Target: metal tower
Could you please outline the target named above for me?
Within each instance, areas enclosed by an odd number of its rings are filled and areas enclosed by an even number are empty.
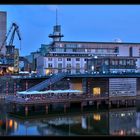
[[[56,10],[56,24],[53,28],[53,34],[49,34],[49,36],[48,37],[53,39],[53,41],[61,41],[61,38],[65,36],[61,34],[61,25],[58,25],[58,21],[57,12],[57,8]]]

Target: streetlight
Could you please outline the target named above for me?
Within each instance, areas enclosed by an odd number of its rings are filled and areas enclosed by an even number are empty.
[[[92,72],[93,74],[94,68],[93,64],[91,68]]]
[[[70,78],[67,78],[68,84],[68,89],[70,89]]]

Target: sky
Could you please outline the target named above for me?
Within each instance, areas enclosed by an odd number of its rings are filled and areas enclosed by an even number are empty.
[[[22,38],[20,55],[23,56],[28,55],[32,52],[39,50],[42,44],[48,44],[53,40],[47,36],[53,32],[53,27],[56,23],[56,8],[58,12],[58,24],[61,25],[61,31],[64,36],[61,41],[79,41],[102,42],[114,42],[114,40],[118,38],[125,42],[140,43],[140,5],[49,5],[0,5],[0,11],[7,11],[7,32],[14,21],[19,27],[20,33]],[[20,48],[19,41],[17,36],[15,36],[14,42],[15,48]]]

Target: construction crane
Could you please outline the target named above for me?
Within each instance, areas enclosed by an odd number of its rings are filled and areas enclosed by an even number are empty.
[[[0,63],[3,64],[7,64],[11,65],[11,68],[9,69],[13,68],[13,72],[16,72],[17,74],[19,67],[19,50],[15,48],[13,44],[15,35],[16,32],[18,37],[18,38],[20,42],[20,50],[21,48],[21,37],[19,31],[19,27],[16,23],[12,23],[12,24],[6,36],[5,37],[4,41],[3,41],[1,46],[0,47],[0,61],[1,61]],[[6,48],[6,50],[3,54],[2,50],[5,46]],[[10,42],[6,43],[8,39],[9,35],[10,36],[9,41]],[[11,32],[11,37],[10,35]]]
[[[12,25],[9,30],[0,48],[0,54],[3,48],[6,44],[6,42],[13,28],[13,31],[10,39],[9,42],[8,46],[13,46],[14,36],[15,38],[15,32],[16,32],[18,37],[20,41],[20,50],[21,48],[21,37],[19,31],[19,27],[16,23],[12,23]]]

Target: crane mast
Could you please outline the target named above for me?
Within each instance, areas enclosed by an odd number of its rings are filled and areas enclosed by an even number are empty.
[[[3,61],[0,63],[4,64],[8,64],[11,65],[14,69],[15,72],[18,72],[19,62],[19,49],[15,48],[15,46],[13,44],[15,36],[16,33],[20,42],[20,50],[21,48],[21,38],[19,30],[19,26],[15,23],[12,23],[12,24],[1,46],[0,47],[0,55],[1,59],[5,60],[7,61]],[[6,53],[2,53],[2,50],[5,46],[6,48]],[[11,32],[11,36],[9,40],[9,43],[6,43],[8,39],[8,38],[10,35]]]
[[[13,28],[14,28],[14,29],[11,36],[8,46],[12,46],[13,44],[14,39],[15,35],[15,31],[16,32],[19,39],[21,42],[21,37],[19,32],[19,28],[17,24],[16,23],[12,23],[12,24],[3,42],[0,48],[0,53],[1,51],[6,44],[6,42]]]

